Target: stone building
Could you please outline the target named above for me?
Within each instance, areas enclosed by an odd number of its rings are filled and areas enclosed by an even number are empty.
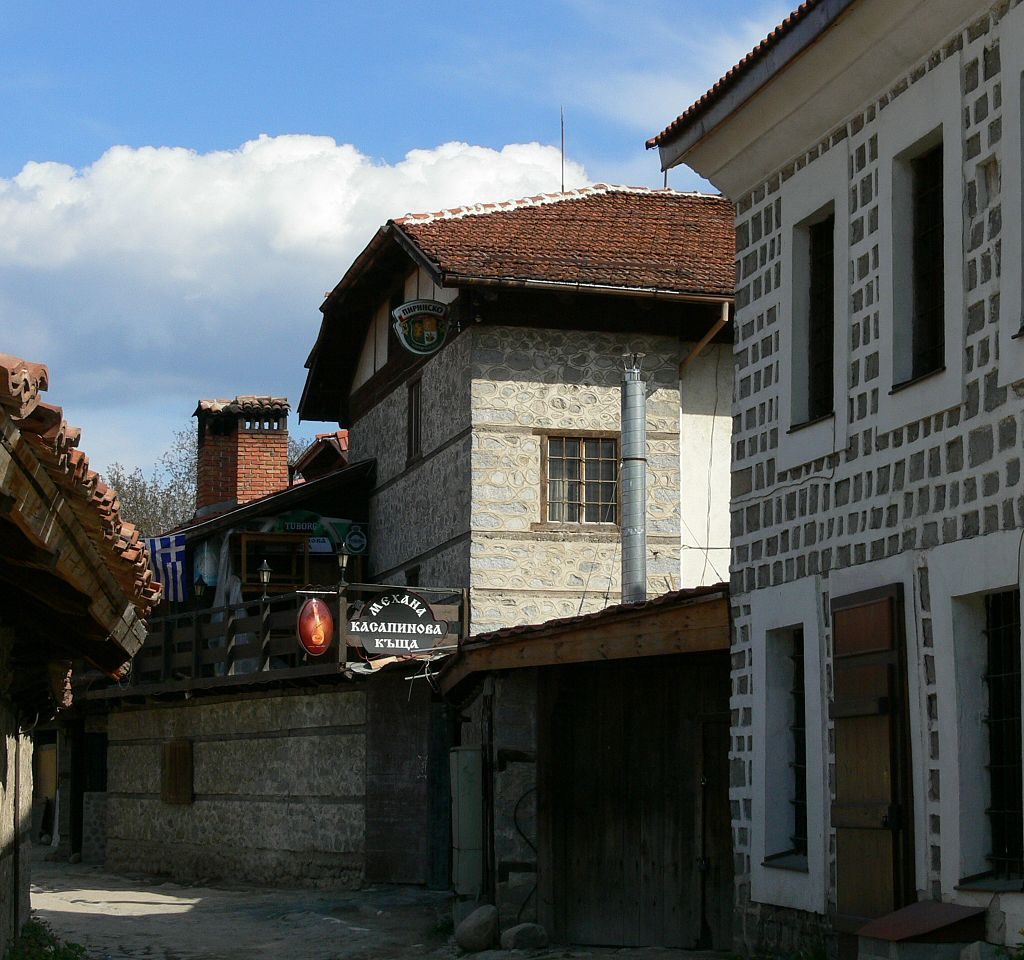
[[[649,145],[658,147],[664,168],[686,162],[735,202],[737,291],[732,466],[732,803],[739,944],[791,948],[803,936],[835,932],[840,949],[852,949],[856,932],[867,955],[897,956],[884,941],[986,939],[998,944],[1018,942],[1024,921],[1020,682],[1020,560],[1024,514],[1021,468],[1024,343],[1021,334],[1022,247],[1021,80],[1024,69],[1024,5],[966,0],[809,0]]]
[[[110,676],[120,676],[146,636],[143,619],[159,596],[159,587],[152,583],[148,556],[135,528],[120,519],[118,497],[89,469],[88,460],[77,448],[80,431],[64,422],[61,408],[40,401],[40,392],[48,388],[49,374],[45,366],[0,353],[0,954],[29,916],[29,831],[33,806],[32,744],[27,731],[69,705],[71,660],[83,660]]]
[[[309,371],[299,410],[304,419],[335,420],[349,430],[353,460],[375,458],[378,472],[371,496],[367,575],[375,582],[469,587],[472,632],[597,610],[619,600],[618,443],[623,355],[640,351],[648,390],[647,581],[651,594],[725,578],[728,509],[722,497],[728,462],[730,377],[726,328],[732,288],[730,204],[718,197],[669,191],[598,186],[567,193],[405,217],[382,226],[321,307],[324,322],[307,364]],[[414,353],[400,345],[391,311],[426,300],[446,316],[439,349]]]

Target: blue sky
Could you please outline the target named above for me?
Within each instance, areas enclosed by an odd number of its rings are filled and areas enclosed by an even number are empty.
[[[322,2],[33,3],[7,0],[0,29],[0,349],[51,365],[51,399],[83,430],[82,447],[101,470],[111,460],[147,466],[202,397],[268,392],[298,398],[322,298],[380,223],[407,212],[558,189],[559,108],[566,114],[567,187],[598,181],[661,186],[657,155],[644,150],[644,140],[667,124],[788,13],[789,4],[756,0],[682,0],[626,4],[591,0],[503,3],[453,2],[328,3]],[[676,170],[668,183],[683,190],[701,186],[695,176]]]

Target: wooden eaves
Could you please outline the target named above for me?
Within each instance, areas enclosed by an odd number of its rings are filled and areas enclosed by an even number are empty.
[[[619,604],[591,614],[553,620],[540,624],[507,628],[477,636],[460,647],[457,653],[447,660],[440,674],[441,691],[447,695],[474,673],[661,655],[728,651],[730,643],[728,587],[724,583],[711,586],[671,592],[638,604]]]

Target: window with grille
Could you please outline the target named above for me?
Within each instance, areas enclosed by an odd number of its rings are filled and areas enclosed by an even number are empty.
[[[554,522],[579,523],[616,523],[618,519],[617,489],[618,455],[616,438],[547,437],[547,520]]]
[[[765,761],[765,854],[762,865],[802,872],[808,872],[807,710],[805,676],[805,639],[802,624],[771,631],[766,635],[767,667],[765,676],[766,692],[765,733],[768,745]]]
[[[944,341],[943,198],[942,183],[943,169],[942,142],[910,161],[912,200],[912,329],[911,333],[912,377],[917,378],[942,368],[944,364]]]
[[[831,212],[826,218],[808,226],[808,254],[809,278],[807,332],[807,420],[813,420],[834,413],[834,395],[833,384],[834,356],[835,294],[834,287],[835,215]]]
[[[1020,591],[1013,590],[988,595],[985,599],[987,654],[985,681],[988,697],[986,723],[988,738],[989,805],[987,811],[991,835],[991,847],[987,857],[994,875],[1001,878],[1024,878],[1024,808],[1022,802],[1021,673],[1020,640]]]
[[[791,849],[794,854],[807,856],[807,785],[806,762],[806,712],[803,629],[799,627],[792,631],[791,670],[792,674],[790,691],[792,706],[790,729],[792,744],[791,750],[792,792],[790,800],[792,811]]]

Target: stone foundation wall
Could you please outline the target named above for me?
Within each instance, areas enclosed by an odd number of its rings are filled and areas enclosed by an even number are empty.
[[[83,826],[81,855],[83,863],[103,865],[106,858],[107,826],[107,794],[103,792],[85,792],[83,796]]]
[[[366,712],[365,695],[361,690],[235,694],[230,698],[115,711],[109,717],[107,842],[106,863],[110,870],[164,874],[180,881],[220,878],[256,882],[357,886],[362,882],[364,865]],[[162,743],[175,737],[192,740],[194,802],[184,805],[164,803],[160,797]]]

